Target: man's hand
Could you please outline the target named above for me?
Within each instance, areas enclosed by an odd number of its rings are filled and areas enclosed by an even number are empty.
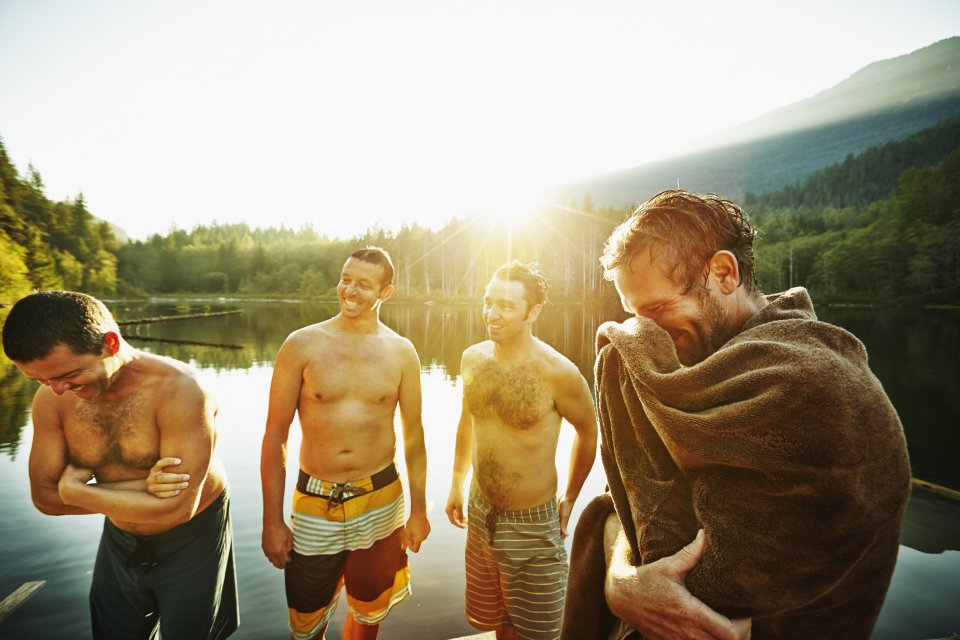
[[[177,458],[168,457],[159,459],[150,470],[145,482],[145,491],[158,498],[169,498],[179,495],[181,491],[189,486],[189,474],[166,472],[165,468],[179,465],[183,462]]]
[[[466,527],[467,519],[463,513],[464,499],[462,487],[453,486],[450,491],[445,509],[445,512],[450,522],[455,526],[462,529]]]
[[[293,549],[292,533],[285,523],[281,522],[273,525],[264,524],[262,534],[262,549],[267,559],[278,569],[284,569],[291,559],[291,553]]]
[[[406,523],[401,544],[403,551],[408,549],[416,553],[419,551],[421,544],[429,535],[431,528],[425,513],[411,513],[410,517]]]
[[[695,540],[673,555],[639,567],[631,565],[628,560],[630,550],[614,513],[608,519],[604,534],[605,542],[616,540],[609,560],[604,592],[610,610],[619,618],[641,633],[649,640],[746,640],[750,638],[751,623],[749,619],[731,620],[715,612],[689,593],[682,582],[702,556],[706,544],[703,530],[699,531]]]
[[[70,497],[70,490],[80,485],[85,485],[91,481],[94,477],[93,471],[89,469],[78,467],[68,463],[61,474],[58,484],[58,491],[61,500],[65,504],[71,504]]]
[[[570,501],[565,495],[559,498],[558,503],[558,511],[561,536],[565,539],[568,535],[568,525],[574,503],[571,499]]]

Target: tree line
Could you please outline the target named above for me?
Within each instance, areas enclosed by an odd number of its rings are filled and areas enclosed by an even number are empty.
[[[82,193],[72,200],[56,202],[46,197],[40,173],[31,165],[23,177],[19,176],[0,139],[0,302],[14,300],[33,289],[65,289],[80,290],[98,294],[115,293],[118,284],[116,274],[119,244],[109,224],[98,220],[88,211]]]
[[[245,224],[216,224],[152,235],[144,241],[118,243],[109,225],[92,217],[81,195],[61,203],[46,198],[40,173],[30,166],[25,176],[18,176],[0,142],[0,302],[14,300],[33,288],[69,288],[106,296],[169,293],[197,293],[324,298],[334,296],[340,268],[349,253],[360,245],[375,244],[390,249],[397,266],[398,295],[416,299],[477,299],[494,268],[510,257],[540,262],[551,281],[553,300],[587,302],[610,298],[597,261],[608,232],[630,212],[630,207],[596,207],[589,196],[563,204],[549,203],[527,216],[456,216],[441,229],[433,230],[414,224],[395,232],[374,228],[350,240],[332,239],[312,228],[251,228]],[[762,232],[756,247],[758,281],[765,292],[803,285],[820,301],[960,304],[960,120],[950,120],[901,141],[874,147],[774,193],[748,194],[744,206]]]
[[[866,203],[848,190],[833,200],[851,204],[808,204],[823,198],[825,183],[859,185],[863,183],[850,180],[849,175],[864,175],[864,168],[876,162],[880,154],[872,150],[812,176],[809,180],[755,200],[749,210],[762,235],[756,250],[758,280],[765,290],[776,291],[792,286],[806,286],[817,300],[834,302],[960,304],[960,144],[955,144],[941,162],[925,167],[911,166],[901,171],[886,196]],[[929,149],[923,155],[929,160]]]

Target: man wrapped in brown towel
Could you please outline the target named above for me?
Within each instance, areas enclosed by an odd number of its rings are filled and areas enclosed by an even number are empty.
[[[868,366],[864,346],[846,330],[817,320],[810,298],[802,287],[764,297],[754,281],[752,245],[755,232],[738,205],[713,195],[667,190],[646,202],[611,234],[601,260],[626,309],[636,317],[621,324],[608,323],[599,328],[596,391],[602,438],[601,454],[610,490],[583,513],[574,538],[562,638],[738,638],[752,638],[867,639],[876,621],[896,562],[902,516],[909,493],[910,472],[902,426],[887,396]]]

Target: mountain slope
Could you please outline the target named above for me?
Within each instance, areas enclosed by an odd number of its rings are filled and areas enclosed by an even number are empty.
[[[742,199],[746,192],[765,193],[796,182],[823,168],[876,145],[900,139],[960,114],[960,37],[953,37],[901,57],[870,64],[841,83],[806,100],[779,109],[707,141],[715,146],[705,151],[593,177],[558,188],[549,195],[561,202],[590,193],[595,203],[604,206],[624,206],[643,199],[663,189],[680,187],[695,191],[712,191],[734,199]]]

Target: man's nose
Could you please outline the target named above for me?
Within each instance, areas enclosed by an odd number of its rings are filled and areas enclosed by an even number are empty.
[[[58,396],[60,396],[70,389],[70,384],[66,382],[62,381],[48,381],[44,383],[49,385],[54,393]]]

